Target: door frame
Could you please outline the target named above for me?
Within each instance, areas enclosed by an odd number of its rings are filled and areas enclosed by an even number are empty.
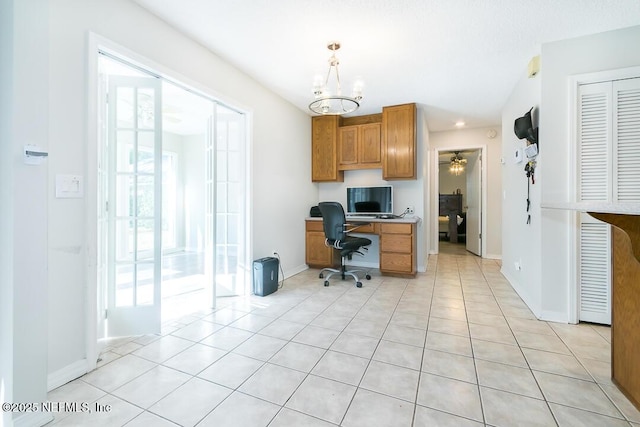
[[[487,201],[487,155],[487,144],[472,144],[458,144],[452,147],[440,147],[434,148],[434,155],[432,160],[433,180],[435,188],[431,209],[431,219],[430,224],[432,240],[431,244],[434,254],[439,254],[439,242],[438,223],[439,205],[438,201],[439,191],[439,157],[441,152],[460,151],[480,151],[482,168],[481,175],[481,208],[480,212],[481,218],[481,259],[486,256],[487,217],[486,213]]]
[[[253,230],[250,199],[252,191],[252,182],[251,178],[253,141],[252,136],[252,109],[217,93],[213,90],[108,39],[93,32],[88,32],[87,40],[86,87],[87,100],[86,133],[86,188],[98,188],[98,171],[100,122],[98,117],[99,87],[98,62],[99,52],[105,52],[117,58],[125,58],[129,64],[139,67],[146,72],[156,75],[187,90],[222,104],[245,115],[246,165],[246,209],[247,236],[246,241],[248,258],[253,251]],[[85,329],[84,333],[85,341],[85,362],[86,369],[69,380],[93,370],[97,367],[97,358],[104,347],[99,344],[98,327],[105,313],[100,313],[97,305],[99,288],[98,277],[98,216],[99,212],[97,191],[86,191],[85,196],[85,220],[86,240],[85,263],[86,269],[85,280],[86,286]]]

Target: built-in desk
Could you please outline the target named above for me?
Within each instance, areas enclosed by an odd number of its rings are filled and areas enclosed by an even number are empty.
[[[379,267],[382,274],[409,277],[415,276],[417,269],[417,224],[420,218],[384,219],[376,219],[363,219],[359,221],[348,220],[349,224],[361,225],[353,232],[359,234],[375,234],[379,236],[380,243],[379,258]],[[306,263],[311,267],[316,268],[335,267],[340,265],[340,256],[337,250],[326,246],[322,218],[307,217],[306,222]]]
[[[612,292],[611,345],[611,379],[635,406],[640,410],[640,203],[621,203],[617,204],[597,203],[543,203],[542,208],[575,210],[585,212],[597,219],[613,225],[612,230]]]

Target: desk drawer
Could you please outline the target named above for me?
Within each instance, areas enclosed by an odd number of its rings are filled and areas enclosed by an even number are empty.
[[[371,233],[369,234],[375,233],[375,230],[374,223],[366,223],[361,225],[357,224],[359,223],[349,222],[348,229],[350,230],[354,228],[356,228],[351,232],[354,233]]]
[[[413,269],[412,254],[384,253],[380,253],[380,269],[384,271],[400,273],[406,273],[411,274],[415,273]]]
[[[380,234],[405,234],[410,235],[412,232],[412,224],[387,223],[379,223],[380,230]]]
[[[317,231],[324,232],[323,227],[323,221],[306,221],[306,231]]]
[[[412,235],[390,234],[383,234],[380,239],[380,252],[390,252],[411,254],[412,250]]]

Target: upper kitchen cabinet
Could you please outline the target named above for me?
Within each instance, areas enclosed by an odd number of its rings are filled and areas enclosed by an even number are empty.
[[[363,169],[382,168],[381,123],[367,123],[340,127],[338,145],[338,168],[343,170],[356,169]]]
[[[404,179],[416,179],[417,170],[416,149],[417,151],[416,124],[416,105],[413,103],[387,107],[383,107],[382,120],[382,130],[383,152],[382,160],[383,166],[383,179],[387,180]]]
[[[329,116],[322,116],[312,117],[312,182],[335,182],[344,180],[344,172],[338,169],[337,151],[338,147],[338,140],[339,116],[327,115]]]

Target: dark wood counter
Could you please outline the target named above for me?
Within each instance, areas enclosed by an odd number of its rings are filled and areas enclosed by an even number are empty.
[[[640,410],[640,215],[588,212],[593,217],[612,225],[612,333],[611,352],[612,380],[631,402]]]

